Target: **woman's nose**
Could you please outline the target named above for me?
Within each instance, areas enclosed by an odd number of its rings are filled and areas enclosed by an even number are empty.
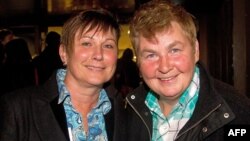
[[[165,56],[161,57],[160,56],[159,63],[159,67],[158,68],[159,72],[163,73],[167,73],[172,69],[171,60],[170,61],[169,57]]]
[[[94,60],[98,60],[99,61],[103,59],[103,52],[102,47],[96,47],[93,52],[93,58]]]

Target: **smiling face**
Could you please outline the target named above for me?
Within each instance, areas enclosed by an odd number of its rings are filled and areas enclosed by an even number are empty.
[[[149,87],[162,98],[167,99],[175,99],[180,97],[180,96],[185,90],[189,85],[192,79],[196,62],[199,60],[199,55],[198,42],[195,43],[195,46],[191,46],[191,43],[185,35],[181,28],[176,22],[172,22],[171,27],[166,30],[160,32],[156,32],[154,39],[149,39],[139,36],[138,41],[138,51],[137,56],[139,69],[144,80]]]
[[[110,80],[116,68],[117,56],[118,49],[117,44],[118,40],[116,34],[113,30],[109,30],[105,33],[103,30],[99,30],[96,28],[89,31],[83,31],[83,33],[79,32],[82,30],[77,31],[75,36],[73,45],[73,49],[69,54],[63,46],[60,47],[60,54],[63,62],[67,63],[67,72],[65,80],[70,83],[74,83],[77,85],[85,87],[89,87],[93,86],[102,87],[103,83],[104,83]]]

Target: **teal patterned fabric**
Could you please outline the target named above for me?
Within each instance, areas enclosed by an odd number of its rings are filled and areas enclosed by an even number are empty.
[[[70,94],[66,87],[64,83],[65,73],[66,75],[66,70],[60,68],[57,72],[57,79],[59,94],[59,99],[58,104],[63,103],[66,115],[68,128],[69,133],[71,141],[108,141],[107,136],[107,134],[105,128],[105,124],[104,115],[108,113],[111,109],[111,104],[105,90],[103,88],[100,93],[98,102],[97,104],[88,115],[87,119],[83,119],[80,113],[79,114],[73,106],[72,106]],[[83,120],[88,120],[88,131],[84,131],[83,122]]]
[[[155,141],[173,141],[182,127],[183,127],[190,118],[192,115],[195,108],[196,103],[198,99],[198,95],[200,86],[199,81],[199,70],[196,66],[194,75],[190,85],[189,86],[184,92],[180,98],[178,103],[175,105],[170,113],[167,117],[165,117],[161,110],[158,100],[155,93],[153,91],[149,91],[146,98],[145,103],[150,110],[152,114],[153,118],[153,131],[152,140]]]

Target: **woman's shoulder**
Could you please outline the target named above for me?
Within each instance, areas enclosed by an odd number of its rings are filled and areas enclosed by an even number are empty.
[[[10,92],[4,93],[6,94],[1,95],[1,101],[5,100],[10,102],[12,101],[14,103],[25,102],[32,101],[32,100],[40,97],[42,96],[38,93],[41,93],[42,89],[40,86],[28,86],[28,87],[17,89]]]

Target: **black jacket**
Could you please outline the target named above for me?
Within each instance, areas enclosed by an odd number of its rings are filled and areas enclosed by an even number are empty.
[[[0,103],[0,141],[69,141],[69,137],[67,127],[66,116],[64,111],[63,104],[57,104],[59,96],[57,83],[56,80],[56,75],[54,74],[43,86],[39,87],[32,87],[20,90],[10,93],[6,94],[1,98]],[[107,131],[109,141],[122,141],[124,138],[124,122],[123,120],[124,114],[120,99],[114,96],[111,100],[112,105],[112,109],[105,117],[105,123]]]
[[[180,131],[176,137],[176,141],[224,141],[224,130],[227,125],[238,125],[245,124],[250,125],[250,102],[248,98],[244,97],[238,93],[234,88],[224,83],[217,80],[211,78],[201,65],[199,65],[200,71],[200,88],[199,97],[193,114],[191,118],[184,126]],[[128,141],[150,141],[152,134],[152,116],[149,110],[145,104],[145,100],[148,89],[146,85],[144,84],[137,89],[131,93],[126,97],[127,106],[126,108],[128,113],[127,128],[127,133]]]

